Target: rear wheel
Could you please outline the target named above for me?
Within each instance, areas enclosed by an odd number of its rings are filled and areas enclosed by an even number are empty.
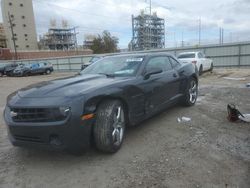
[[[50,74],[51,72],[48,68],[46,71],[46,74]]]
[[[123,104],[118,100],[107,100],[100,104],[100,105],[97,110],[96,118],[96,122],[94,126],[94,138],[97,149],[98,149],[105,152],[113,153],[119,150],[122,144],[124,138],[124,134],[126,123],[125,112]]]
[[[29,72],[25,72],[23,76],[30,76],[30,73]]]
[[[203,66],[201,64],[199,70],[199,75],[202,75],[203,71]]]
[[[190,106],[194,105],[197,99],[198,93],[198,84],[196,79],[195,78],[191,78],[191,79],[188,84],[188,86],[184,95],[183,102],[184,105],[186,106]]]

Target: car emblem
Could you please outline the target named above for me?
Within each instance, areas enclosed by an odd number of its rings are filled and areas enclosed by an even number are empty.
[[[15,117],[19,114],[17,112],[11,111],[10,113],[11,117]]]

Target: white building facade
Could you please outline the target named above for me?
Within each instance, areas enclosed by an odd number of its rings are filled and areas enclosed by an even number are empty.
[[[12,50],[14,50],[14,44],[12,38],[12,34],[9,20],[9,16],[12,21],[13,31],[17,51],[23,51],[38,50],[37,36],[35,23],[34,16],[32,0],[2,0],[2,4],[1,6],[4,25],[7,41],[7,47],[11,49]]]

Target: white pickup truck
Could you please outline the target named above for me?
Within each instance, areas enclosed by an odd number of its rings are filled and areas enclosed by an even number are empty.
[[[192,64],[196,66],[199,72],[199,75],[203,75],[201,74],[205,71],[211,71],[212,73],[213,67],[213,63],[212,59],[210,59],[206,58],[204,54],[201,52],[182,52],[184,53],[180,53],[177,57],[180,62],[185,63],[191,62]]]

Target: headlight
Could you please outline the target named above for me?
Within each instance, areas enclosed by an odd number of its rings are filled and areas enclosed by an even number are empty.
[[[59,111],[62,116],[67,117],[69,115],[70,111],[70,107],[59,107]]]

